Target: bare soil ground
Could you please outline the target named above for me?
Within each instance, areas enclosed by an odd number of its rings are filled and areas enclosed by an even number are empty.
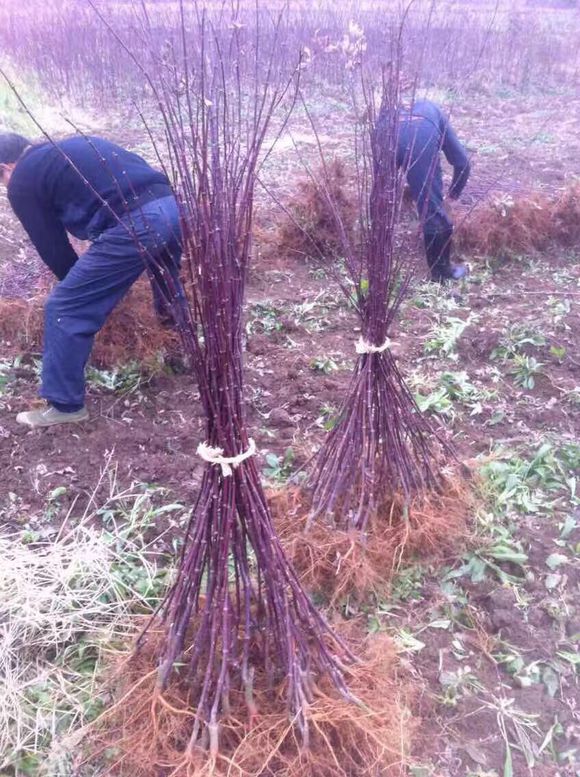
[[[389,601],[373,601],[353,609],[344,601],[342,614],[361,619],[370,632],[387,631],[396,638],[405,674],[418,689],[414,713],[421,721],[409,772],[416,776],[535,775],[577,775],[580,747],[578,675],[580,514],[571,476],[558,480],[552,470],[533,479],[532,465],[522,474],[516,462],[531,461],[544,442],[558,452],[578,441],[580,429],[580,355],[576,346],[580,329],[580,251],[554,250],[505,262],[475,262],[468,282],[439,290],[422,281],[425,270],[414,223],[408,223],[407,242],[416,277],[395,336],[397,355],[426,408],[445,424],[463,460],[483,457],[509,467],[512,479],[473,522],[473,540],[437,570],[419,562],[400,570]],[[36,358],[5,342],[1,344],[0,370],[0,516],[7,527],[40,530],[93,497],[104,468],[116,466],[118,480],[160,484],[185,505],[193,502],[202,465],[194,450],[205,433],[196,391],[190,376],[165,369],[148,376],[132,366],[128,382],[116,381],[112,370],[94,374],[89,387],[90,422],[77,427],[30,431],[15,424],[14,415],[36,400]],[[271,479],[278,483],[307,462],[320,443],[345,394],[354,361],[358,321],[325,268],[271,248],[279,215],[270,209],[259,218],[263,236],[248,289],[246,378],[249,422]],[[478,148],[471,194],[473,201],[488,191],[559,187],[580,161],[579,99],[562,118],[562,97],[525,102],[506,97],[482,100],[456,113],[455,124]],[[0,201],[0,295],[26,296],[41,283],[42,271],[15,225],[5,201]],[[293,189],[283,153],[269,175],[279,181],[279,193]],[[495,548],[502,543],[522,554],[504,559]],[[545,126],[544,141],[527,142]],[[54,504],[50,496],[60,486],[66,489]],[[552,124],[558,105],[561,121]],[[523,137],[521,157],[514,152]]]

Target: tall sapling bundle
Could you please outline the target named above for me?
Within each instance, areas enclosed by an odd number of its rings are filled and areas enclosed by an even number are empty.
[[[288,708],[305,742],[308,738],[307,710],[315,674],[328,674],[342,694],[348,694],[333,651],[347,655],[299,585],[273,529],[255,461],[255,445],[247,433],[243,396],[242,353],[242,319],[244,292],[250,254],[254,183],[261,147],[275,111],[286,94],[285,74],[274,65],[275,45],[265,76],[258,76],[251,94],[256,106],[251,110],[240,79],[257,55],[255,44],[236,28],[229,41],[227,54],[222,53],[220,37],[201,19],[200,34],[203,50],[192,69],[187,48],[182,53],[186,60],[185,75],[195,80],[184,93],[165,90],[167,131],[180,187],[184,194],[185,256],[191,275],[191,293],[198,328],[193,331],[193,361],[206,417],[206,440],[197,450],[207,464],[190,524],[177,580],[161,612],[166,629],[160,652],[159,688],[167,688],[177,661],[184,661],[198,688],[188,750],[207,745],[214,758],[218,752],[218,722],[232,705],[232,695],[242,691],[250,714],[256,713],[253,689],[256,669],[264,669],[274,687],[284,680]]]
[[[138,672],[122,706],[122,732],[114,739],[127,773],[157,774],[169,766],[177,774],[234,768],[237,774],[303,774],[309,752],[336,765],[332,774],[359,774],[365,764],[394,758],[383,729],[392,725],[387,715],[362,712],[347,688],[343,673],[355,671],[351,651],[336,637],[303,590],[275,532],[256,466],[256,447],[247,430],[242,369],[243,300],[251,249],[254,184],[266,136],[277,116],[291,109],[293,77],[279,56],[279,26],[271,30],[268,42],[249,36],[238,23],[213,27],[203,14],[198,17],[194,50],[186,33],[177,47],[169,47],[151,82],[163,115],[174,177],[182,196],[184,260],[189,277],[191,316],[175,315],[182,324],[183,342],[193,363],[206,419],[206,437],[197,450],[206,465],[188,529],[176,579],[159,612],[143,634],[133,666],[152,660],[158,665],[156,688],[151,690]]]

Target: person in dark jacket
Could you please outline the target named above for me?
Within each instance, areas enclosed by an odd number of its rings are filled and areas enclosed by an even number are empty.
[[[114,308],[148,265],[151,271],[155,305],[159,316],[167,321],[171,317],[169,302],[182,298],[183,293],[179,278],[181,239],[178,206],[167,177],[154,169],[142,158],[102,138],[79,135],[55,143],[47,142],[34,145],[16,134],[0,134],[0,180],[6,185],[9,202],[42,259],[59,280],[46,301],[41,395],[48,403],[46,408],[19,413],[16,420],[33,428],[86,420],[84,370],[96,335]],[[66,233],[93,243],[86,252],[78,257]]]
[[[459,279],[465,276],[467,269],[464,265],[453,265],[450,260],[452,244],[453,226],[444,206],[444,194],[440,152],[444,155],[453,168],[453,177],[448,193],[449,199],[458,199],[466,185],[470,174],[470,164],[466,151],[451,126],[449,121],[435,104],[426,99],[414,103],[410,109],[401,108],[398,117],[397,163],[405,172],[411,195],[417,207],[422,226],[426,255],[432,281],[443,282],[449,279]],[[378,118],[378,130],[388,127],[388,118],[383,110]]]

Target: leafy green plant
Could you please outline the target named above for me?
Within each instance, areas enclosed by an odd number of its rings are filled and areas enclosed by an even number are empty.
[[[331,431],[335,426],[338,420],[337,411],[336,406],[324,404],[320,410],[320,414],[315,423],[326,431]]]
[[[140,363],[133,361],[126,364],[115,367],[109,370],[102,370],[92,367],[87,368],[87,383],[94,387],[117,393],[125,394],[135,392],[151,378],[151,374],[145,377]]]
[[[453,418],[455,414],[454,403],[460,403],[469,409],[472,416],[479,415],[483,410],[483,403],[495,396],[495,392],[483,388],[479,388],[472,383],[464,370],[460,372],[444,372],[439,378],[439,384],[433,391],[426,395],[419,393],[414,395],[420,410],[424,412],[430,411]]]
[[[543,364],[539,362],[533,357],[519,354],[515,354],[513,358],[513,365],[509,373],[513,375],[515,384],[525,389],[530,390],[534,388],[537,377],[543,373]]]
[[[336,361],[332,357],[324,356],[313,358],[310,362],[311,369],[317,372],[321,372],[325,374],[329,374],[340,369]]]
[[[454,671],[446,670],[440,671],[439,680],[444,692],[440,699],[441,703],[447,706],[455,707],[461,698],[483,690],[483,686],[470,667],[468,665],[459,667]]]
[[[313,268],[309,268],[308,273],[309,276],[316,280],[322,281],[327,280],[328,274],[325,268],[321,267],[317,267]]]
[[[523,755],[530,770],[535,765],[537,756],[537,748],[532,744],[531,735],[541,736],[537,724],[540,715],[526,713],[515,706],[515,699],[503,696],[497,697],[487,692],[488,699],[482,700],[483,704],[495,714],[500,734],[505,745],[504,758],[504,767],[503,771],[504,777],[514,777],[512,749],[516,747]]]
[[[425,567],[418,564],[412,564],[401,569],[395,577],[392,584],[391,599],[397,602],[419,601],[422,597],[422,589],[426,572]]]
[[[432,412],[446,416],[454,416],[453,403],[445,387],[439,387],[428,394],[424,395],[420,393],[415,394],[415,400],[421,412]]]
[[[566,347],[556,344],[550,345],[550,354],[556,358],[561,363],[564,359],[566,355],[567,351]]]
[[[254,303],[251,307],[248,314],[248,321],[246,325],[246,334],[250,335],[255,334],[269,334],[282,331],[284,327],[282,320],[281,321],[282,310],[268,300]]]
[[[556,297],[549,297],[547,301],[551,312],[552,320],[556,325],[560,324],[571,311],[571,303],[569,299],[564,298],[564,299]]]
[[[535,348],[544,346],[547,342],[544,334],[536,328],[520,324],[514,324],[508,328],[502,337],[497,347],[492,350],[491,358],[500,360],[504,362],[511,360],[521,353],[526,346]]]
[[[512,510],[523,513],[533,513],[550,512],[558,499],[566,496],[572,504],[577,504],[576,487],[576,479],[580,464],[580,447],[575,443],[565,443],[558,447],[547,441],[540,446],[531,458],[501,448],[494,452],[493,458],[483,463],[480,469],[490,500],[496,512],[502,513]]]
[[[335,294],[328,291],[318,293],[315,298],[311,300],[306,300],[291,307],[290,314],[297,324],[301,325],[310,333],[316,333],[324,330],[329,324],[328,313],[332,310],[345,306],[344,297],[340,294]]]
[[[464,331],[475,318],[471,314],[466,320],[451,316],[445,318],[433,327],[425,344],[424,349],[426,354],[440,354],[443,356],[456,359],[455,349],[460,338]]]
[[[0,359],[0,399],[5,395],[10,394],[16,379],[14,373],[15,371],[23,366],[23,360],[21,356],[16,356],[15,358],[9,359]],[[40,360],[34,359],[31,365],[31,373],[38,375],[40,367]]]
[[[428,281],[417,286],[414,295],[411,299],[411,303],[415,308],[422,309],[431,309],[438,312],[447,312],[458,309],[459,305],[454,295],[449,293],[449,290],[444,286],[439,286]]]
[[[289,478],[292,473],[295,457],[294,450],[290,447],[285,450],[284,456],[279,456],[271,452],[265,453],[265,458],[267,466],[262,470],[265,477],[278,482],[284,482]]]
[[[11,376],[11,372],[15,364],[10,360],[0,360],[0,397],[3,394],[10,380]]]
[[[446,579],[453,580],[462,577],[469,577],[472,583],[482,582],[489,575],[497,578],[503,583],[514,583],[521,582],[525,575],[528,558],[520,542],[512,538],[507,530],[500,526],[494,530],[495,537],[484,543],[478,548],[471,551],[464,557],[464,563],[457,569],[449,573]],[[510,565],[517,573],[507,571],[506,565]]]

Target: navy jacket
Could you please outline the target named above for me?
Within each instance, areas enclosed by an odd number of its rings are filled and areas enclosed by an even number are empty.
[[[142,158],[106,140],[92,136],[75,136],[54,144],[45,143],[31,147],[18,162],[11,176],[8,187],[8,200],[42,259],[61,280],[78,257],[68,239],[67,232],[82,240],[94,240],[129,211],[152,200],[161,198],[172,193],[167,177],[154,169]]]
[[[441,150],[453,168],[453,177],[449,192],[451,198],[459,197],[467,182],[470,172],[469,160],[466,152],[447,119],[435,104],[425,99],[414,103],[411,109],[400,109],[397,118],[397,163],[404,171],[426,233],[450,229],[451,223],[443,205],[444,200],[443,181],[440,157]],[[379,114],[376,130],[376,139],[380,147],[387,148],[389,143],[388,133],[391,125],[387,108],[383,108]]]
[[[433,164],[433,154],[442,150],[448,162],[453,166],[453,178],[448,192],[451,198],[458,198],[465,187],[470,174],[470,163],[465,149],[459,140],[448,119],[435,104],[427,100],[421,100],[414,103],[411,110],[402,110],[400,115],[398,145],[398,163],[408,169],[410,164],[415,164],[425,169],[425,178],[428,174],[428,166]]]

